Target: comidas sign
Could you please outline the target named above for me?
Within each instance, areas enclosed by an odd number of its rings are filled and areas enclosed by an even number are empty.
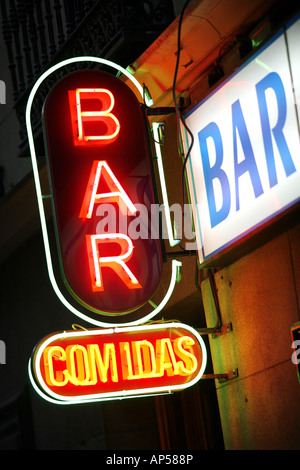
[[[63,404],[105,400],[153,394],[168,393],[184,389],[193,385],[202,377],[206,366],[207,357],[205,345],[200,335],[192,327],[176,322],[170,323],[127,328],[105,329],[63,332],[54,334],[44,339],[37,345],[29,365],[29,373],[33,385],[39,394],[48,401]]]
[[[300,191],[300,153],[299,132],[292,79],[296,81],[297,77],[291,75],[285,33],[281,32],[240,69],[202,102],[187,114],[186,122],[193,133],[194,141],[188,166],[189,187],[193,205],[199,256],[202,263],[227,248],[299,201]],[[299,22],[290,26],[299,32]],[[296,47],[296,42],[287,42],[290,48]],[[189,143],[187,134],[185,144],[188,149]]]
[[[150,215],[151,205],[155,204],[145,123],[140,104],[132,90],[121,80],[106,72],[84,70],[69,74],[55,85],[47,98],[44,108],[44,124],[56,222],[58,246],[64,280],[70,292],[88,308],[108,312],[126,312],[135,309],[147,301],[157,288],[162,272],[162,259],[160,241],[149,236],[133,238],[128,228],[142,206]]]

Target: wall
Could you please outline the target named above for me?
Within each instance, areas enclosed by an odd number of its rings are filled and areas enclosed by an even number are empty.
[[[300,389],[295,366],[291,360],[291,341],[290,327],[299,320],[299,269],[300,225],[297,225],[234,263],[217,271],[215,275],[223,323],[232,322],[233,331],[214,339],[210,336],[210,344],[215,373],[223,373],[238,368],[239,374],[237,378],[222,384],[216,382],[217,394],[226,449],[300,449],[298,426],[300,415],[300,406],[299,397]],[[208,283],[206,279],[202,285],[204,306],[208,323],[213,321],[215,314]]]
[[[4,41],[0,40],[0,51],[1,63],[0,80],[4,80],[6,92],[6,100],[4,104],[0,103],[0,168],[3,172],[3,188],[0,188],[0,197],[12,190],[31,170],[31,162],[27,159],[22,159],[18,158],[19,146],[19,125],[16,114],[13,108],[13,91],[8,63],[6,47]]]

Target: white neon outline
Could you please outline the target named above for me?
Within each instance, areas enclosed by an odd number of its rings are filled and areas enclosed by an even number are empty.
[[[31,382],[34,388],[41,397],[51,402],[58,404],[73,404],[93,402],[127,398],[131,398],[145,396],[151,396],[159,394],[168,394],[191,387],[200,380],[205,370],[207,363],[207,352],[205,344],[200,334],[191,326],[178,322],[172,322],[168,323],[163,323],[148,325],[123,328],[119,327],[105,330],[88,330],[76,332],[64,332],[55,334],[49,337],[39,345],[39,348],[35,357],[34,368],[41,390],[38,386],[32,374],[32,359],[30,358],[28,365],[28,371]],[[198,373],[194,379],[187,383],[176,385],[165,386],[144,388],[145,389],[122,390],[118,392],[111,392],[103,393],[100,398],[100,394],[87,395],[83,395],[75,397],[63,397],[51,391],[44,381],[41,374],[40,369],[36,365],[40,364],[41,356],[48,344],[58,339],[73,336],[89,336],[107,334],[116,334],[124,332],[143,331],[156,330],[166,328],[177,328],[184,329],[192,333],[194,337],[198,340],[202,353],[202,363]]]
[[[111,140],[115,138],[119,134],[120,130],[120,124],[118,120],[110,111],[113,109],[115,101],[114,96],[109,90],[101,88],[99,89],[84,89],[76,89],[76,105],[78,128],[78,140],[82,140],[86,141],[91,140]],[[82,117],[93,117],[98,115],[99,117],[108,116],[114,121],[116,125],[116,129],[114,133],[109,135],[99,136],[89,136],[83,137]],[[109,108],[103,111],[83,112],[82,113],[81,108],[80,93],[106,93],[110,98],[110,104]]]
[[[158,129],[161,123],[154,122],[152,125],[154,141],[157,159],[159,174],[162,192],[163,204],[164,204],[166,221],[168,235],[169,243],[171,247],[175,246],[181,242],[173,237],[173,233],[170,214],[170,210],[166,185],[163,166],[161,150],[159,142],[159,138]]]
[[[130,214],[136,214],[136,208],[121,185],[109,166],[106,161],[99,160],[97,164],[96,174],[93,185],[93,189],[91,194],[89,207],[88,212],[85,217],[87,218],[91,218],[95,202],[95,200],[110,198],[117,196],[121,198],[127,207]],[[97,194],[97,191],[101,174],[102,167],[104,167],[109,176],[119,191],[114,192],[104,193]]]
[[[77,62],[94,62],[107,65],[118,70],[131,80],[138,90],[144,100],[144,89],[137,80],[124,68],[108,60],[91,56],[80,56],[67,59],[56,64],[43,73],[35,83],[29,95],[26,107],[25,119],[29,146],[31,157],[34,178],[37,196],[37,200],[40,218],[47,265],[48,273],[53,289],[60,300],[70,312],[74,314],[83,320],[96,326],[102,327],[136,325],[146,322],[159,313],[166,304],[171,296],[176,283],[177,271],[182,264],[181,262],[175,259],[172,260],[172,270],[170,283],[166,294],[159,305],[154,308],[154,310],[140,319],[134,321],[121,323],[112,323],[95,320],[89,317],[78,310],[65,299],[58,286],[55,278],[52,264],[50,246],[47,229],[46,217],[44,212],[43,199],[40,181],[33,134],[30,115],[34,97],[42,82],[50,75],[58,69],[64,66]],[[145,103],[151,106],[153,103],[151,100]]]

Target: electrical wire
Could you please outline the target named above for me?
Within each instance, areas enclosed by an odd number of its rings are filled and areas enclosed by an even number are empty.
[[[185,12],[186,9],[191,0],[187,0],[183,7],[179,18],[177,42],[177,57],[173,80],[173,85],[172,89],[173,93],[173,99],[176,111],[178,135],[178,148],[181,149],[181,139],[180,124],[181,122],[191,138],[191,141],[187,153],[184,158],[182,172],[182,187],[183,209],[185,205],[185,177],[186,167],[194,142],[194,138],[193,134],[187,125],[178,105],[176,97],[176,84],[180,60],[181,44],[181,34],[182,24]],[[216,325],[211,328],[196,329],[201,334],[211,334],[219,330],[222,324],[219,302],[213,275],[211,269],[208,269],[208,275],[217,316]],[[200,285],[196,282],[197,287],[201,290]],[[220,37],[221,39],[220,33],[217,31]],[[208,21],[205,17],[204,19]]]
[[[179,108],[176,97],[176,85],[179,66],[180,61],[181,41],[181,33],[183,18],[187,7],[191,0],[187,0],[184,5],[181,12],[179,19],[178,27],[177,46],[177,58],[176,63],[173,80],[173,85],[172,89],[173,93],[173,99],[175,107],[177,120],[178,136],[178,147],[181,148],[181,142],[180,123],[181,121],[190,136],[191,142],[187,153],[184,159],[182,171],[182,185],[183,205],[183,209],[185,202],[185,177],[186,165],[194,143],[194,137],[191,131],[187,125],[183,116]]]
[[[180,61],[181,41],[181,33],[183,18],[187,7],[191,0],[187,0],[184,5],[181,12],[179,19],[178,27],[177,46],[177,57],[174,74],[172,90],[176,116],[177,120],[178,139],[178,143],[179,153],[181,148],[181,133],[180,129],[181,127],[180,123],[182,122],[183,125],[190,136],[191,142],[186,155],[184,158],[182,170],[182,179],[181,183],[182,189],[182,202],[183,206],[182,215],[182,226],[184,226],[185,189],[185,177],[186,167],[194,142],[194,137],[192,133],[187,125],[183,116],[179,108],[176,97],[176,85],[179,66]],[[185,249],[180,243],[179,247],[185,252]]]

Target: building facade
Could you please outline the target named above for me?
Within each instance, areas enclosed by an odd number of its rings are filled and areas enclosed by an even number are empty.
[[[297,106],[297,70],[293,69],[299,53],[291,34],[298,34],[298,10],[294,5],[280,1],[194,0],[189,2],[74,2],[73,9],[68,8],[69,2],[29,2],[25,10],[19,2],[2,2],[2,55],[5,64],[1,78],[6,86],[5,103],[1,104],[0,157],[3,172],[1,209],[3,223],[1,233],[1,319],[0,338],[6,350],[0,365],[1,382],[1,445],[2,449],[157,450],[223,450],[298,449],[300,445],[297,435],[299,382],[293,357],[291,328],[299,321],[299,232],[297,183],[290,183],[296,174],[299,142]],[[191,388],[170,395],[67,406],[50,405],[35,393],[28,378],[28,361],[36,344],[50,333],[70,329],[78,320],[60,301],[54,292],[48,277],[25,124],[25,108],[29,93],[37,77],[55,63],[78,55],[89,55],[112,60],[128,70],[152,97],[153,104],[147,112],[156,179],[160,181],[156,161],[159,140],[170,207],[187,206],[192,212],[194,224],[191,237],[177,219],[173,221],[174,233],[181,238],[181,244],[171,247],[166,242],[163,280],[159,288],[167,290],[172,258],[180,259],[182,266],[172,296],[155,321],[176,320],[192,326],[200,333],[207,347],[208,363],[204,376]],[[274,113],[269,113],[271,142],[277,150],[275,169],[282,166],[290,195],[281,208],[255,219],[262,206],[259,182],[267,193],[259,161],[267,138],[253,141],[265,104],[268,110],[267,92],[262,87],[264,77],[283,77],[284,60],[293,79],[294,102],[283,105],[275,84],[268,87],[273,91]],[[41,182],[47,184],[47,168],[39,111],[33,112],[34,130]],[[212,220],[212,210],[219,219],[225,208],[227,187],[232,191],[230,211],[223,218],[229,225],[214,235],[223,220]],[[205,198],[199,191],[210,184],[211,192],[205,197],[213,203],[206,211],[212,222],[206,225],[200,202]],[[203,162],[206,154],[207,171],[199,184],[199,144]],[[290,167],[280,151],[284,143],[292,145]],[[50,208],[45,205],[51,239],[56,237]],[[246,223],[250,218],[246,202],[255,198],[254,223]],[[260,98],[256,111],[251,109],[252,87]],[[225,114],[229,108],[232,127],[229,136]],[[152,123],[159,123],[160,134],[153,139]],[[234,166],[235,174],[224,164],[227,156]],[[219,136],[223,137],[223,154],[219,153]],[[48,92],[46,88],[38,98],[42,103]],[[260,75],[251,70],[253,62],[259,67]],[[121,75],[121,79],[134,90],[130,80]],[[215,243],[214,248],[206,247],[205,241]],[[194,134],[195,142],[191,144],[189,130]],[[158,183],[158,199],[164,200]],[[259,171],[260,180],[254,176],[255,168]],[[234,192],[229,183],[235,182]],[[254,131],[249,123],[253,119]]]

